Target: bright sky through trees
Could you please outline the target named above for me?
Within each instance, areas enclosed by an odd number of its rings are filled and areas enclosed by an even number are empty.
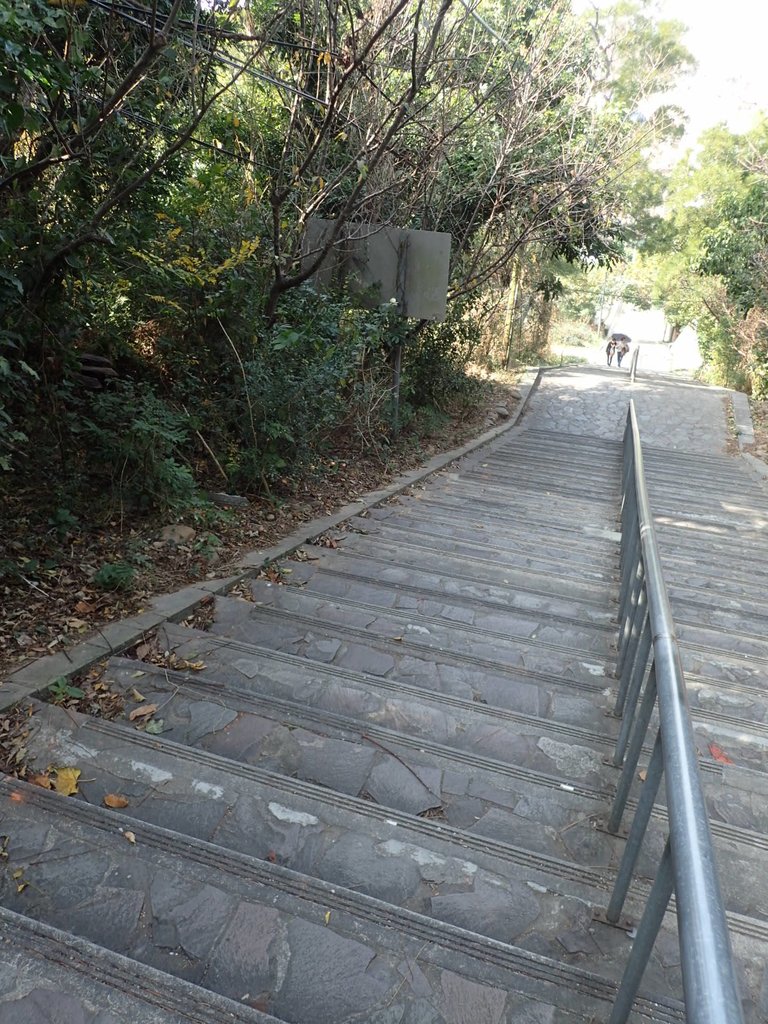
[[[768,111],[768,62],[765,43],[768,38],[768,5],[755,0],[729,0],[728,4],[716,3],[712,0],[661,0],[659,9],[661,16],[681,21],[690,28],[684,40],[699,64],[697,72],[682,83],[674,93],[675,99],[690,116],[689,138],[696,138],[703,129],[724,120],[732,131],[743,132],[750,128],[758,111]]]
[[[657,0],[648,7],[655,18],[679,21],[689,28],[682,41],[696,59],[699,69],[693,74],[685,77],[678,87],[668,94],[667,99],[680,105],[688,114],[689,123],[684,144],[691,145],[707,127],[723,122],[732,130],[740,133],[749,129],[759,111],[768,111],[768,58],[765,47],[768,36],[768,5],[758,0],[730,0],[727,4],[714,0]],[[614,5],[615,0],[572,0],[573,9],[577,12]]]

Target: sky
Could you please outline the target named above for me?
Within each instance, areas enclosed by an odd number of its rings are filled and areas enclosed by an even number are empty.
[[[690,27],[683,41],[699,63],[698,70],[681,85],[674,98],[690,115],[688,136],[691,142],[706,128],[724,120],[733,131],[742,132],[750,128],[759,109],[768,111],[768,4],[759,0],[729,0],[716,3],[712,0],[659,0],[660,17],[678,20]]]
[[[698,62],[698,70],[685,78],[679,88],[669,95],[669,101],[678,103],[689,114],[689,127],[683,145],[691,146],[704,129],[724,121],[732,131],[742,133],[750,128],[759,109],[768,112],[768,3],[764,0],[655,0],[656,18],[677,20],[689,27],[683,41]],[[614,0],[571,0],[575,11],[611,5]]]

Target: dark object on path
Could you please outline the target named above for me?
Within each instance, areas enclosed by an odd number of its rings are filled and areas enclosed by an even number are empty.
[[[607,365],[611,366],[616,347],[615,341],[611,338],[608,342],[606,346]]]

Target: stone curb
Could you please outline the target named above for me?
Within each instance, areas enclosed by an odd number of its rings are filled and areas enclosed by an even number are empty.
[[[393,497],[474,451],[495,441],[518,423],[540,380],[542,368],[535,367],[525,371],[518,387],[522,397],[508,420],[475,438],[461,447],[433,457],[425,465],[402,475],[391,484],[342,507],[338,512],[305,523],[273,547],[251,552],[236,564],[237,572],[231,576],[197,583],[174,592],[154,597],[144,612],[98,629],[94,635],[66,651],[43,657],[11,673],[0,685],[0,712],[26,697],[35,696],[59,679],[68,679],[103,659],[133,646],[166,621],[178,621],[186,617],[213,594],[225,594],[241,581],[252,578],[266,565],[291,553],[320,535],[339,526],[347,520]]]
[[[740,450],[744,453],[745,448],[751,447],[755,442],[754,430],[748,396],[744,392],[732,391],[731,395],[735,427]]]

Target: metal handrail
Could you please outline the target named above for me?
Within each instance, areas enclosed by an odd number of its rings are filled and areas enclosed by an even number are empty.
[[[639,348],[637,345],[632,352],[630,363],[630,383],[634,384],[636,377],[636,373],[639,354]]]
[[[673,890],[675,894],[685,1006],[690,1024],[744,1024],[703,790],[700,777],[683,670],[659,554],[645,480],[642,450],[634,402],[630,400],[624,439],[619,652],[617,670],[620,681],[615,711],[623,718],[613,762],[623,768],[607,829],[617,833],[655,705],[658,709],[659,728],[606,917],[613,923],[618,922],[662,776],[665,780],[669,826],[669,836],[608,1024],[625,1024]]]

